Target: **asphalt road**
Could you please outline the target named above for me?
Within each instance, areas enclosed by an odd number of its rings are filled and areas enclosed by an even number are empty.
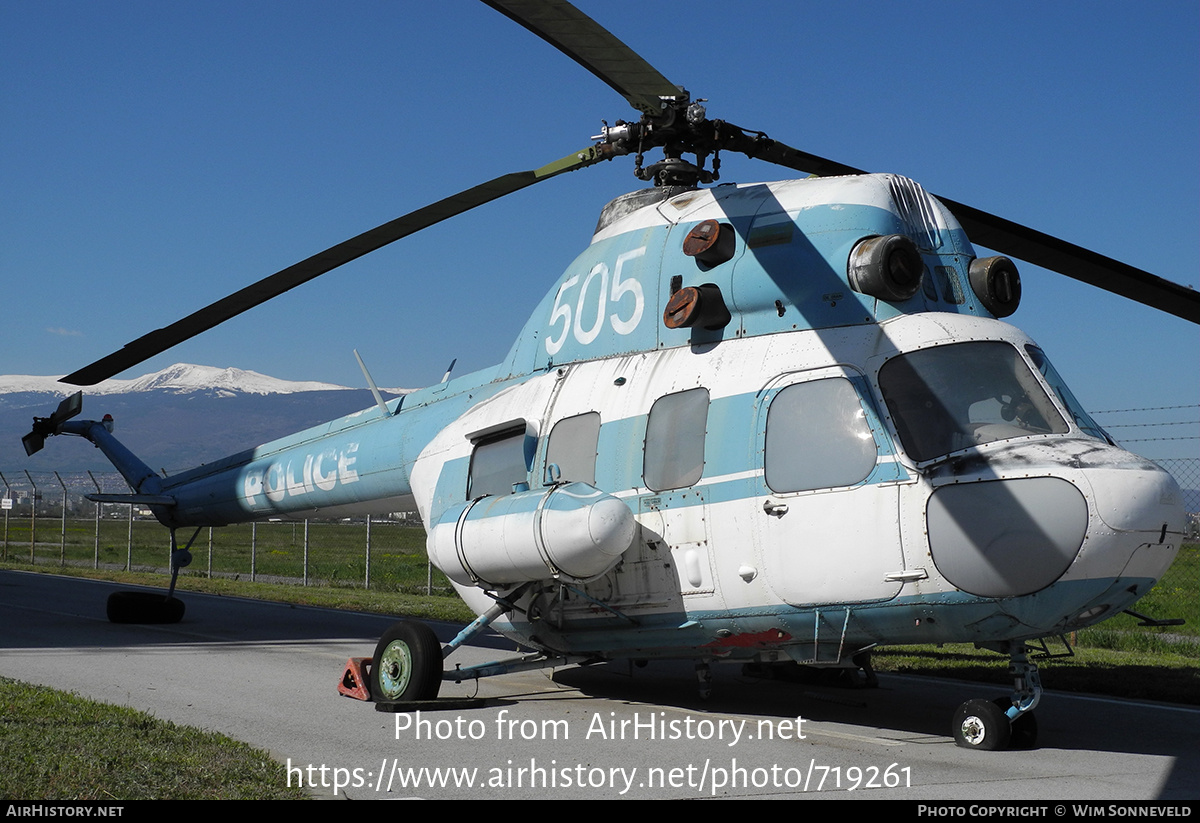
[[[1030,752],[969,752],[955,746],[947,731],[954,707],[970,698],[995,696],[991,687],[953,681],[881,675],[878,690],[848,690],[745,678],[738,666],[715,666],[713,696],[701,701],[691,665],[655,663],[641,669],[615,665],[524,673],[442,688],[442,698],[486,696],[487,704],[393,715],[336,694],[345,659],[369,654],[391,620],[383,617],[187,593],[187,617],[172,627],[110,625],[103,615],[112,584],[0,570],[0,674],[151,712],[158,717],[219,731],[270,751],[322,796],[339,792],[351,798],[602,798],[819,797],[986,801],[1037,800],[1192,800],[1200,798],[1200,710],[1047,692],[1039,709],[1040,745]],[[476,663],[511,656],[513,645],[494,635],[456,653],[449,662]],[[440,639],[449,640],[457,627],[436,625]]]

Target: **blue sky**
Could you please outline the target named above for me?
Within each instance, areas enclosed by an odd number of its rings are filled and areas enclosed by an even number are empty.
[[[400,214],[503,173],[533,168],[587,145],[600,124],[631,114],[620,97],[569,60],[479,2],[110,2],[0,3],[0,275],[4,288],[0,373],[64,374],[281,267]],[[1200,10],[1196,3],[708,2],[581,2],[577,4],[695,96],[709,98],[709,114],[855,166],[910,175],[930,189],[1195,287],[1200,266]],[[498,361],[542,294],[587,242],[601,205],[638,185],[628,159],[556,178],[358,261],[150,361],[127,377],[181,361],[252,369],[286,379],[361,383],[351,349],[357,347],[382,385],[417,386],[436,381],[454,357],[460,374]],[[1026,265],[1024,305],[1011,320],[1041,343],[1087,407],[1097,410],[1192,404],[1172,419],[1195,419],[1200,392],[1197,327]],[[722,181],[752,182],[789,176],[772,165],[725,156]],[[1160,447],[1177,456],[1197,453],[1193,440]],[[1196,425],[1146,434],[1195,436]]]

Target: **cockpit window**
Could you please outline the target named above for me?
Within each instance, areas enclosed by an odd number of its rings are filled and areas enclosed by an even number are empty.
[[[880,388],[905,449],[913,460],[920,462],[984,443],[1024,436],[1066,432],[1070,429],[1019,353],[1009,344],[997,341],[979,341],[940,346],[900,355],[884,364],[879,373]]]
[[[1052,391],[1056,394],[1061,403],[1072,416],[1076,424],[1082,432],[1110,443],[1113,442],[1104,430],[1091,418],[1071,392],[1043,352],[1035,346],[1025,346],[1033,364],[1045,378]]]

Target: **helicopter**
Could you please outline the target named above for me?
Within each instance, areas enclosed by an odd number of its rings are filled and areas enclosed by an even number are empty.
[[[382,637],[370,670],[376,699],[409,702],[435,698],[441,680],[615,659],[696,659],[703,684],[715,661],[860,667],[879,644],[972,641],[1008,655],[1015,682],[1011,697],[963,703],[952,724],[959,745],[987,749],[1033,744],[1041,686],[1026,643],[1076,630],[1119,612],[1145,593],[1171,562],[1182,538],[1181,493],[1164,471],[1114,445],[1074,399],[1040,347],[1006,322],[1020,303],[1020,275],[1008,257],[977,258],[970,241],[1049,267],[1197,323],[1200,304],[1188,289],[945,198],[899,175],[870,175],[708,116],[706,108],[589,19],[562,1],[487,3],[578,61],[629,101],[637,119],[606,124],[595,142],[541,168],[497,177],[309,258],[67,376],[64,382],[89,386],[366,252],[538,182],[631,154],[638,177],[654,185],[619,198],[604,209],[591,244],[549,289],[501,364],[389,401],[337,421],[180,474],[162,478],[117,443],[105,421],[81,421],[78,395],[35,424],[25,443],[30,454],[56,434],[81,435],[101,448],[137,491],[104,499],[145,503],[171,531],[175,574],[189,558],[175,531],[269,517],[336,516],[417,508],[429,531],[429,555],[481,617],[443,649],[423,624],[404,620]],[[488,625],[536,650],[530,656],[443,674],[442,659]],[[716,186],[720,152],[744,154],[814,178]],[[179,619],[174,579],[162,604],[119,593],[109,604],[114,619]]]

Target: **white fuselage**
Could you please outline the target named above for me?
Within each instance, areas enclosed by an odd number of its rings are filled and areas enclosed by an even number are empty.
[[[580,479],[627,503],[637,522],[637,536],[618,564],[586,581],[550,572],[525,597],[526,615],[497,625],[524,642],[556,650],[633,656],[698,655],[837,661],[872,643],[970,641],[991,642],[1059,633],[1107,615],[1144,593],[1170,562],[1179,544],[1181,511],[1178,491],[1166,473],[1080,429],[1057,397],[1058,431],[994,430],[988,441],[922,462],[909,457],[879,383],[880,367],[904,352],[975,343],[999,343],[1021,356],[1032,343],[1019,330],[993,319],[922,313],[871,325],[728,340],[711,347],[683,347],[571,364],[509,387],[469,411],[435,437],[416,462],[412,485],[433,536],[452,540],[457,520],[439,520],[431,490],[450,481],[466,491],[473,449],[492,432],[518,429],[534,451],[527,481],[536,489],[546,475],[552,433],[560,422],[599,413],[594,475]],[[698,474],[688,485],[666,488],[655,482],[654,409],[660,399],[698,390],[707,392]],[[800,400],[791,417],[770,418],[776,400],[793,385]],[[461,594],[479,612],[491,604],[483,585],[457,585]],[[976,527],[961,512],[997,509],[999,520]],[[801,440],[798,452],[778,443]],[[797,473],[787,463],[812,464]]]

